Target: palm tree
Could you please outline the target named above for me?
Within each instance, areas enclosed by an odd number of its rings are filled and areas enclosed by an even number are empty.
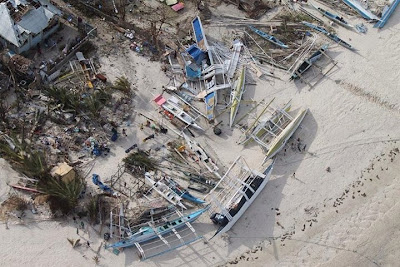
[[[114,89],[122,92],[128,96],[130,96],[132,92],[131,89],[131,85],[127,78],[125,76],[121,76],[117,78],[117,79],[112,87]]]
[[[41,180],[38,185],[38,189],[44,193],[50,196],[51,206],[53,211],[57,210],[61,210],[63,213],[67,213],[74,209],[78,203],[78,199],[83,190],[84,186],[84,182],[81,178],[77,176],[73,180],[68,182],[64,182],[63,180],[49,175],[46,179]]]

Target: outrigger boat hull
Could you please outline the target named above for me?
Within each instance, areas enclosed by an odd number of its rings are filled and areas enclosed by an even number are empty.
[[[266,155],[265,161],[271,158],[277,154],[285,145],[286,143],[293,134],[297,129],[304,118],[308,111],[308,109],[302,109],[297,115],[281,133],[271,142],[270,147]]]
[[[264,32],[252,26],[249,26],[250,29],[257,34],[266,40],[282,48],[288,48],[288,46],[281,41],[279,40],[275,37],[271,35],[267,34]]]
[[[175,205],[177,205],[185,209],[187,208],[180,202],[182,198],[166,185],[157,180],[157,182],[153,180],[152,179],[149,173],[145,173],[145,180],[148,184],[152,186],[153,189],[165,199],[169,202]],[[168,192],[164,192],[159,188],[164,186],[167,191]]]
[[[257,186],[253,195],[249,189],[245,192],[248,197],[250,193],[251,195],[247,201],[243,195],[240,201],[237,205],[238,209],[236,210],[232,209],[228,212],[232,216],[232,220],[229,221],[223,214],[219,214],[220,218],[215,218],[219,215],[213,214],[210,219],[215,223],[221,224],[219,228],[213,237],[218,236],[230,230],[233,226],[245,212],[248,208],[253,202],[264,188],[268,182],[270,178],[273,168],[274,161],[265,169],[264,173],[265,177],[258,177],[253,181],[251,185]]]
[[[318,11],[324,16],[342,26],[346,28],[351,29],[355,27],[351,25],[342,18],[341,16],[330,13],[330,12],[323,9],[312,4],[309,4]]]
[[[160,235],[162,236],[169,233],[173,231],[173,229],[178,229],[186,225],[186,223],[190,223],[194,221],[210,208],[207,206],[206,208],[198,210],[188,215],[183,216],[171,221],[167,222],[161,226],[155,227],[153,228],[149,226],[142,227],[139,231],[135,233],[130,237],[110,245],[106,245],[105,248],[123,248],[130,247],[135,245],[135,243],[140,243],[147,242],[156,238]],[[153,230],[155,229],[158,233],[158,234]]]
[[[232,127],[238,111],[242,96],[244,92],[245,82],[245,67],[243,67],[240,75],[238,81],[238,83],[233,93],[232,94],[232,101],[230,113],[230,127]]]

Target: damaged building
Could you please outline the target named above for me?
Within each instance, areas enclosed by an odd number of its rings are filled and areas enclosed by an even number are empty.
[[[47,38],[57,30],[59,26],[59,16],[61,15],[61,11],[59,10],[47,0],[0,0],[0,43],[14,52],[19,54],[28,50]]]

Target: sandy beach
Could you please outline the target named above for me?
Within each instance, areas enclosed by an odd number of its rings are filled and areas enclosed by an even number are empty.
[[[244,100],[270,100],[275,97],[274,106],[280,106],[290,100],[295,113],[303,106],[310,109],[301,125],[284,149],[277,156],[271,179],[255,201],[229,232],[209,241],[216,229],[206,214],[193,224],[199,235],[205,235],[203,239],[169,253],[141,262],[134,247],[126,249],[118,255],[104,249],[104,239],[97,234],[100,226],[89,226],[85,220],[85,229],[78,229],[80,221],[74,222],[72,218],[53,220],[44,219],[46,215],[28,213],[22,220],[14,219],[0,225],[0,256],[3,266],[95,266],[93,258],[99,250],[99,266],[231,266],[371,266],[397,266],[400,255],[400,181],[399,177],[400,167],[400,95],[398,91],[400,87],[400,11],[396,10],[384,29],[378,30],[367,24],[367,35],[336,28],[338,35],[358,49],[355,53],[335,44],[326,53],[338,63],[336,67],[311,90],[305,83],[289,81],[289,74],[282,80],[251,74],[257,84],[249,85],[243,96]],[[111,81],[124,74],[138,90],[134,99],[135,110],[140,110],[165,123],[152,100],[171,81],[162,70],[162,64],[143,57],[125,47],[114,44],[108,52],[101,51],[101,69]],[[230,130],[228,113],[220,117],[222,136],[214,136],[212,127],[203,120],[204,134],[196,134],[196,140],[204,144],[223,166],[227,167],[241,154],[252,168],[259,169],[264,158],[261,148],[254,143],[245,147],[236,144],[242,132],[236,128]],[[121,137],[114,143],[110,156],[94,159],[95,165],[86,178],[89,184],[92,172],[109,178],[126,155],[125,149],[150,134],[149,130],[140,131],[138,125],[145,120],[132,113],[132,124],[126,127],[128,137]],[[0,203],[12,190],[6,184],[18,180],[19,175],[0,158]],[[166,135],[160,135],[142,145],[144,149],[157,148],[177,136],[172,130]],[[216,38],[230,30],[205,25],[205,32]],[[81,239],[83,246],[73,249],[66,238]],[[97,38],[98,43],[110,41],[105,29]],[[305,147],[303,151],[296,150],[298,138]],[[362,23],[362,19],[353,17],[352,24]],[[239,115],[247,108],[243,103]],[[223,11],[230,12],[230,7],[222,7]]]

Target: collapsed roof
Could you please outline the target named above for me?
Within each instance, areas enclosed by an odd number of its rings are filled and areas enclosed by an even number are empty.
[[[62,13],[47,0],[0,0],[0,26],[0,36],[17,47],[22,47],[30,34],[37,34],[44,30],[50,23],[53,17]]]

